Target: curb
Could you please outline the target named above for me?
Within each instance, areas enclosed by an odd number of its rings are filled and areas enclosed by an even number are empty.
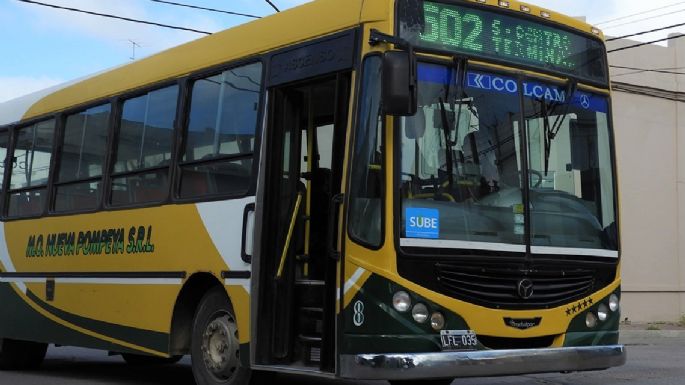
[[[685,330],[620,330],[620,343],[628,345],[635,344],[648,344],[660,339],[685,339]]]

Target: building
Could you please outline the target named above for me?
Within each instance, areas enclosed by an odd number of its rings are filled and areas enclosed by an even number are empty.
[[[639,322],[670,321],[680,320],[685,313],[685,75],[670,73],[675,72],[685,73],[685,39],[673,35],[667,46],[649,45],[609,53],[613,86],[613,108],[621,205],[623,294],[622,307],[623,317]],[[631,40],[608,41],[609,50],[635,45],[641,43]],[[659,69],[663,72],[644,71],[640,69]]]

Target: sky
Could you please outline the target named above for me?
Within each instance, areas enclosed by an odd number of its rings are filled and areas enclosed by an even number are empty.
[[[199,34],[109,19],[24,3],[17,0],[0,0],[0,36],[4,36],[0,45],[0,102],[24,95],[44,88],[120,65],[203,36]],[[609,35],[618,36],[685,22],[685,1],[673,0],[652,0],[648,2],[635,0],[529,0],[530,3],[573,16],[586,16],[588,22],[597,25]],[[252,20],[244,17],[178,7],[149,0],[37,0],[46,3],[156,22],[213,32]],[[276,12],[263,0],[175,0],[176,2],[263,16]],[[634,38],[643,41],[655,40],[674,32],[685,32],[685,26]],[[282,10],[304,3],[309,0],[271,0]],[[627,18],[615,19],[636,14]],[[133,54],[134,41],[136,46]]]

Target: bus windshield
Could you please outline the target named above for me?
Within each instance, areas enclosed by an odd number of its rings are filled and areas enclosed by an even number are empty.
[[[419,108],[414,116],[401,119],[400,191],[402,211],[400,231],[402,247],[448,248],[524,252],[528,243],[534,253],[570,254],[612,256],[617,248],[614,183],[608,117],[608,101],[606,97],[529,79],[521,80],[506,75],[469,70],[461,77],[454,68],[422,62],[419,66]],[[530,237],[526,235],[526,206],[530,216]],[[528,202],[524,203],[526,176],[529,189]],[[522,159],[525,150],[527,158],[528,171]]]

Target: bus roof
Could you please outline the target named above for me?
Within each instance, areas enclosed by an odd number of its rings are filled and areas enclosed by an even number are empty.
[[[389,29],[393,21],[387,19],[394,7],[395,0],[316,0],[288,10],[243,24],[181,45],[128,64],[53,87],[0,104],[0,126],[37,117],[147,86],[154,83],[178,78],[199,70],[242,58],[246,58],[315,37],[350,28],[361,23],[380,21],[386,21]],[[531,14],[540,16],[543,11],[549,13],[549,20],[566,25],[586,33],[591,33],[592,27],[582,21],[535,6],[509,0],[509,9],[520,12],[527,8]],[[486,5],[501,8],[498,0],[484,0]]]

